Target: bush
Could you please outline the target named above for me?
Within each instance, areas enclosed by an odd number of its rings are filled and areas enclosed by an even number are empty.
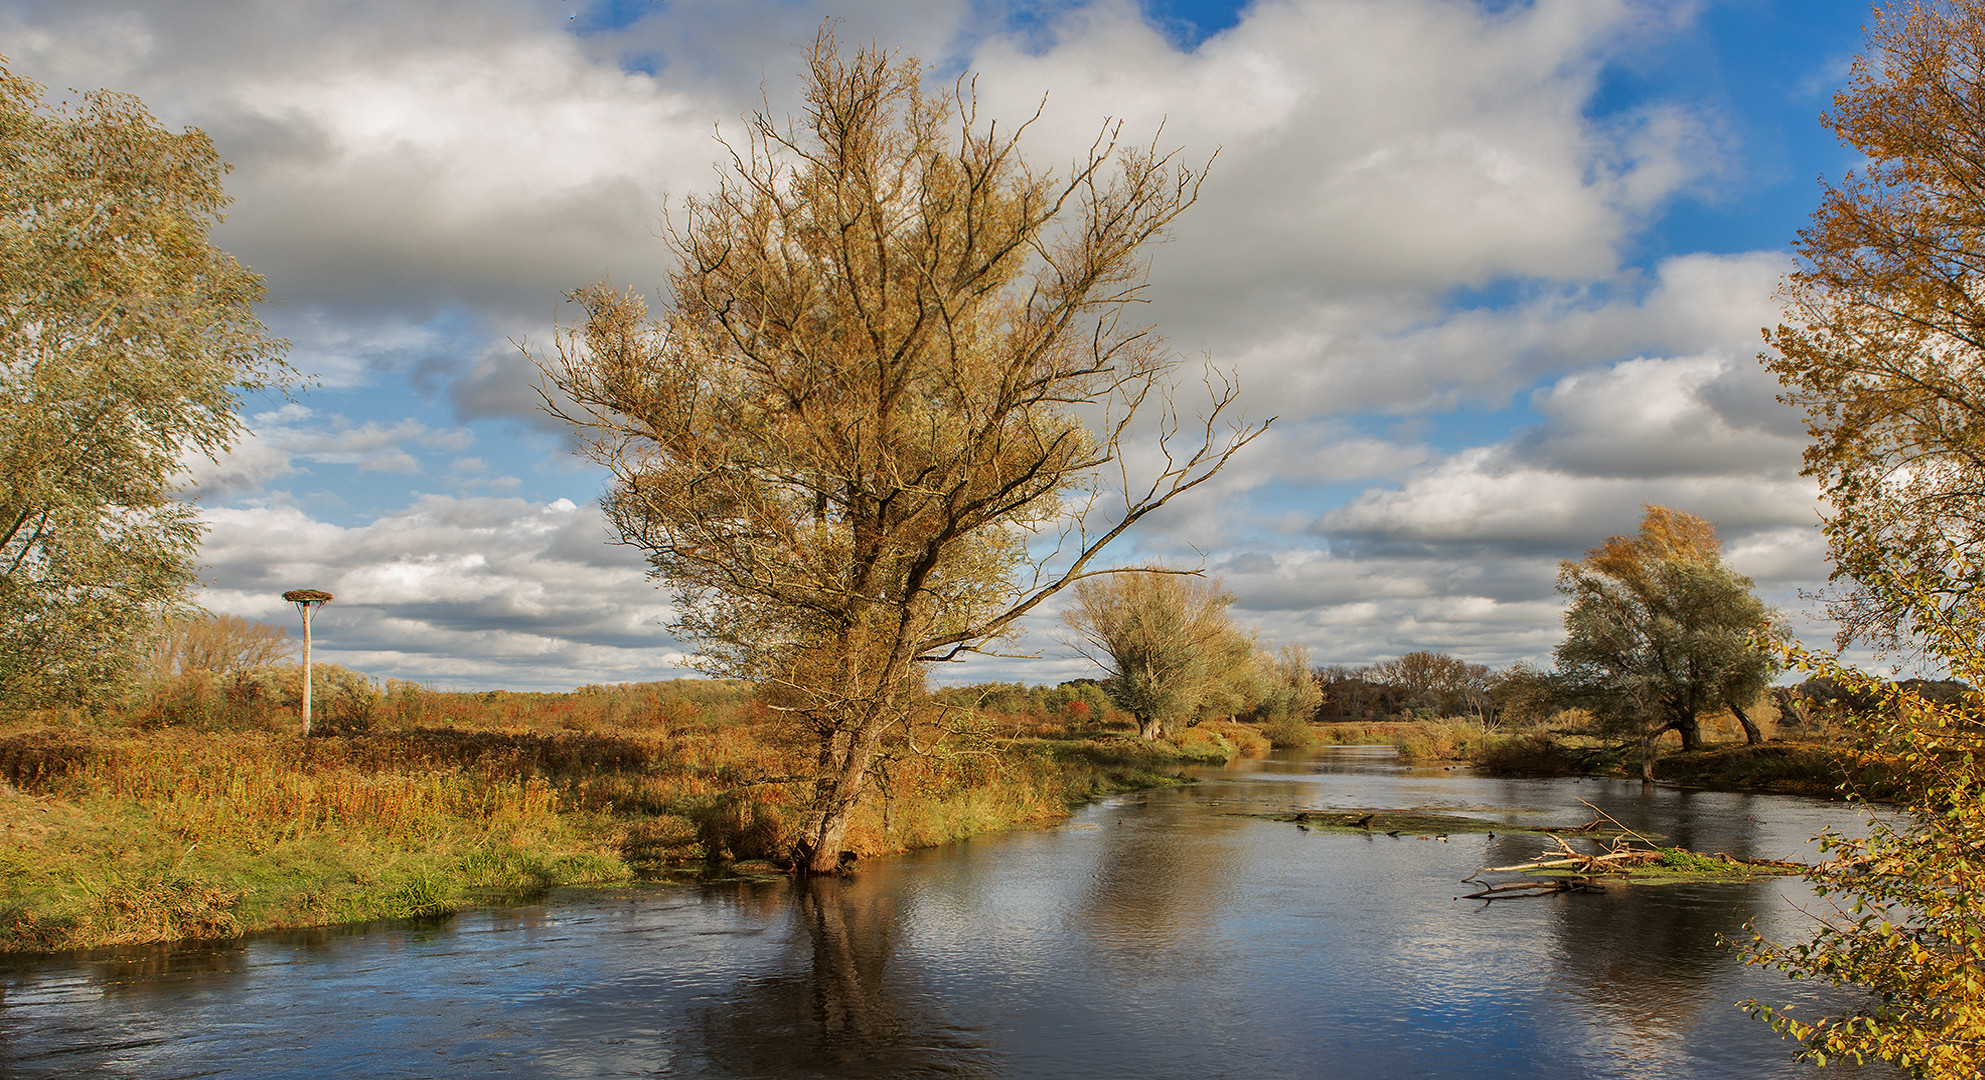
[[[1316,741],[1315,736],[1308,724],[1292,716],[1282,716],[1270,720],[1260,725],[1260,731],[1272,747],[1279,749],[1303,749],[1312,746]]]
[[[1524,735],[1488,739],[1474,757],[1477,765],[1488,772],[1505,774],[1562,775],[1579,771],[1578,764],[1566,748],[1548,733],[1533,732]]]
[[[1223,736],[1221,732],[1206,724],[1201,724],[1184,730],[1170,740],[1177,748],[1182,760],[1199,762],[1224,763],[1239,755],[1236,747]]]
[[[1409,762],[1457,760],[1475,757],[1489,738],[1481,726],[1465,720],[1422,721],[1409,726],[1396,739],[1400,759]]]
[[[1213,735],[1231,746],[1236,756],[1257,757],[1266,755],[1272,747],[1269,739],[1253,726],[1229,719],[1217,719],[1200,722],[1182,733],[1177,741],[1183,746],[1183,740],[1193,732],[1204,732]]]

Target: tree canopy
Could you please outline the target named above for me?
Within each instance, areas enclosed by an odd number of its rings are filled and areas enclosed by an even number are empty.
[[[1801,263],[1781,287],[1786,321],[1766,334],[1773,351],[1761,357],[1787,388],[1784,399],[1805,409],[1813,439],[1804,458],[1830,506],[1826,527],[1841,593],[1834,604],[1846,640],[1859,636],[1886,645],[1902,644],[1941,610],[1978,603],[1985,525],[1979,494],[1985,488],[1985,217],[1985,127],[1977,121],[1985,100],[1985,0],[1945,0],[1933,4],[1897,3],[1877,11],[1867,47],[1823,120],[1865,163],[1825,189],[1821,203],[1795,245]],[[1903,576],[1924,587],[1892,588]]]
[[[844,829],[885,735],[900,729],[919,701],[926,666],[982,649],[1050,595],[1087,575],[1103,547],[1159,505],[1206,480],[1261,427],[1215,428],[1234,392],[1220,391],[1185,435],[1167,396],[1174,361],[1158,338],[1126,318],[1145,281],[1145,250],[1195,198],[1200,176],[1158,152],[1118,144],[1111,125],[1063,177],[1030,169],[1016,147],[1028,124],[1003,129],[979,120],[966,83],[947,96],[925,94],[921,64],[868,47],[845,59],[826,27],[808,55],[803,120],[783,125],[762,113],[751,117],[712,194],[687,198],[668,235],[680,263],[657,318],[637,295],[603,282],[574,293],[588,316],[545,364],[554,410],[578,426],[590,455],[617,478],[605,506],[620,540],[640,548],[675,592],[678,630],[693,640],[709,670],[756,679],[784,711],[819,737],[819,775],[796,857],[816,871],[834,870]],[[1103,524],[1084,516],[1096,470],[1113,461],[1140,413],[1157,433],[1160,468],[1146,482],[1123,479],[1123,501]],[[1045,557],[1029,545],[1062,529],[1063,544]]]
[[[136,662],[135,642],[184,602],[202,529],[188,506],[174,500],[174,477],[188,454],[218,455],[241,433],[236,394],[284,381],[283,343],[271,337],[252,312],[263,283],[207,239],[227,200],[220,183],[226,167],[203,132],[168,133],[131,97],[102,91],[86,94],[77,108],[47,106],[38,85],[0,66],[0,405],[0,704],[17,707],[82,700],[112,684]]]
[[[1775,664],[1756,637],[1770,627],[1769,612],[1753,593],[1753,583],[1722,564],[1714,528],[1703,518],[1648,504],[1637,536],[1610,538],[1580,561],[1561,564],[1559,589],[1572,599],[1564,618],[1567,636],[1554,653],[1560,676],[1574,696],[1615,729],[1641,738],[1644,777],[1652,779],[1653,741],[1668,730],[1679,732],[1685,749],[1697,748],[1702,715],[1725,707],[1741,711],[1764,693]]]
[[[1104,688],[1114,705],[1139,719],[1141,737],[1149,740],[1177,732],[1208,706],[1235,714],[1255,706],[1249,690],[1257,674],[1253,640],[1239,630],[1226,611],[1236,598],[1214,582],[1192,575],[1155,569],[1084,580],[1076,585],[1063,619],[1087,644],[1093,657],[1107,672]]]
[[[1832,659],[1789,650],[1796,663],[1819,674],[1852,705],[1842,711],[1866,735],[1866,753],[1907,776],[1912,789],[1899,808],[1869,818],[1865,837],[1827,836],[1830,857],[1808,876],[1832,909],[1809,942],[1753,942],[1751,959],[1795,975],[1871,990],[1869,1005],[1846,1015],[1807,1017],[1750,1003],[1816,1059],[1880,1057],[1920,1077],[1969,1080],[1985,1071],[1985,912],[1978,901],[1985,874],[1985,698],[1967,688],[1985,684],[1985,397],[1985,123],[1985,0],[1886,4],[1825,121],[1865,163],[1827,190],[1797,245],[1801,263],[1783,286],[1787,320],[1766,336],[1776,352],[1763,357],[1786,387],[1785,400],[1805,408],[1813,440],[1805,460],[1831,506],[1826,528],[1842,594],[1835,605],[1845,641],[1858,637],[1925,653],[1961,683],[1959,701],[1850,671]]]

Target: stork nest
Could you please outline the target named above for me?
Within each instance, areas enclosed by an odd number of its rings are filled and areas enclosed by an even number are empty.
[[[284,592],[281,597],[287,601],[300,603],[311,602],[319,603],[333,601],[333,594],[325,591],[313,589],[298,589]]]

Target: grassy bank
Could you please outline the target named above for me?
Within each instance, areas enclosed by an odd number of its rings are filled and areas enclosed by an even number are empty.
[[[442,694],[399,686],[361,713],[347,707],[337,736],[305,738],[268,728],[238,702],[171,714],[147,702],[120,717],[17,723],[0,735],[0,951],[59,950],[193,938],[224,938],[259,929],[433,915],[550,886],[768,872],[799,821],[807,753],[742,687],[693,684],[593,689],[574,695]],[[1121,718],[1083,713],[1058,720],[953,714],[934,754],[900,753],[882,769],[879,794],[854,822],[849,846],[864,856],[933,845],[989,831],[1049,822],[1096,795],[1172,782],[1183,763],[1230,758],[1235,744],[1213,730],[1174,743],[1143,744]]]
[[[1463,720],[1375,720],[1358,722],[1340,722],[1315,725],[1319,742],[1328,745],[1392,745],[1397,749],[1401,760],[1410,764],[1468,760],[1475,760],[1496,737],[1478,724]]]
[[[1335,722],[1316,726],[1319,741],[1330,745],[1387,744],[1397,747],[1401,760],[1413,764],[1463,760],[1490,774],[1542,776],[1590,775],[1638,779],[1640,771],[1637,745],[1587,736],[1542,732],[1492,732],[1466,720],[1399,721]],[[1846,790],[1871,799],[1893,798],[1899,791],[1896,769],[1880,756],[1859,752],[1845,740],[1808,737],[1776,738],[1752,747],[1738,740],[1709,743],[1695,751],[1681,752],[1677,737],[1667,737],[1655,765],[1655,779],[1688,787],[1838,797]]]
[[[1885,759],[1838,743],[1800,740],[1773,740],[1753,746],[1738,742],[1708,744],[1688,753],[1670,745],[1655,759],[1655,779],[1693,788],[1838,797],[1848,792],[1870,799],[1889,799],[1900,793],[1900,773]],[[1581,774],[1639,779],[1641,774],[1637,748],[1578,738],[1531,735],[1496,741],[1476,760],[1487,771],[1507,774],[1554,775]]]

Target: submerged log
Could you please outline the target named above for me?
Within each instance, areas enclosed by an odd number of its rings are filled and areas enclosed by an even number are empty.
[[[1501,899],[1524,898],[1570,892],[1606,892],[1604,885],[1581,878],[1560,878],[1555,879],[1506,882],[1488,886],[1480,891],[1463,895],[1456,899],[1480,899],[1486,902]]]

